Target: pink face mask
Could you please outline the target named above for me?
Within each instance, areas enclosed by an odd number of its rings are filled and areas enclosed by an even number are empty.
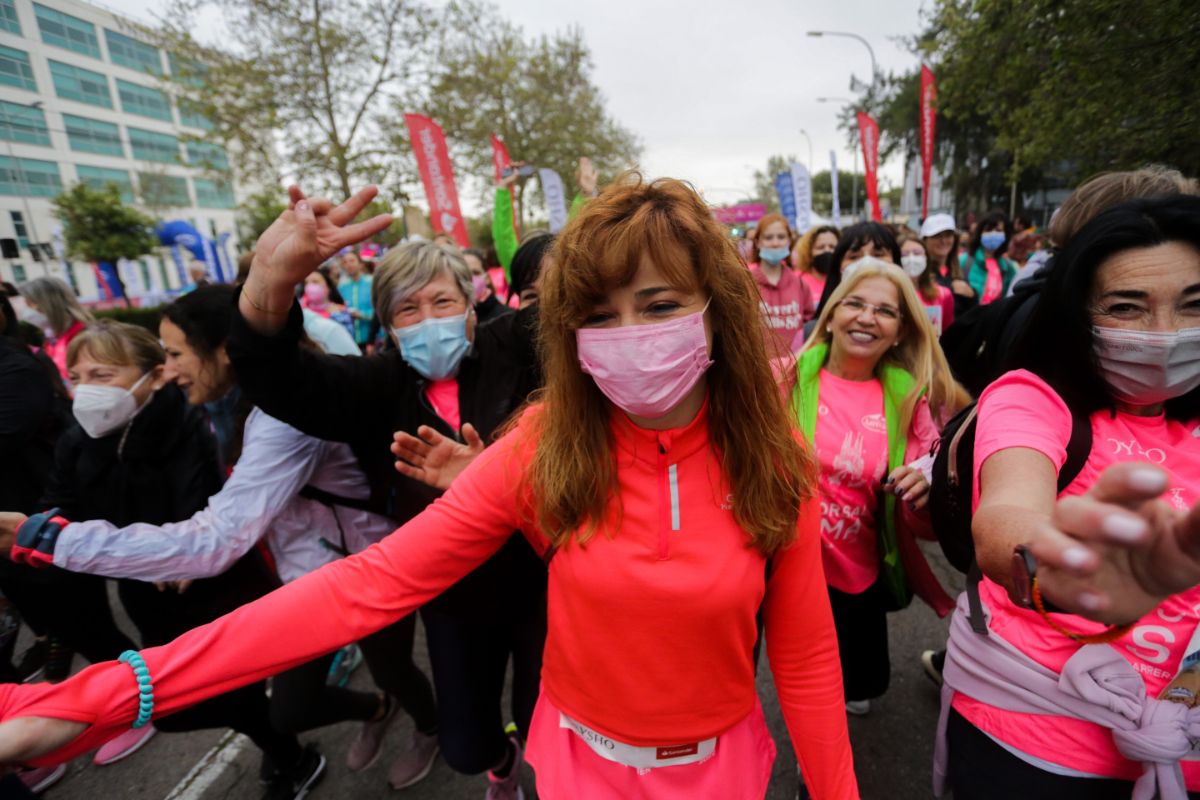
[[[599,389],[611,401],[628,414],[652,419],[664,416],[678,405],[712,364],[709,358],[704,326],[704,312],[707,306],[700,312],[660,323],[601,329],[581,328],[576,331],[578,355],[583,372],[592,376]]]
[[[476,302],[480,302],[487,298],[488,288],[488,277],[485,275],[473,275],[472,280]]]
[[[328,290],[324,285],[316,283],[305,283],[304,292],[305,297],[310,304],[321,305],[325,303],[328,297]]]

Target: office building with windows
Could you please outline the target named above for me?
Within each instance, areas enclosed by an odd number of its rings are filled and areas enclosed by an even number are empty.
[[[235,190],[220,171],[228,168],[228,156],[219,145],[187,140],[204,134],[209,122],[164,91],[159,77],[178,68],[173,55],[137,39],[133,27],[114,12],[77,0],[0,0],[0,240],[10,239],[0,260],[0,277],[16,282],[48,274],[69,280],[85,300],[102,297],[91,265],[65,259],[60,225],[52,213],[52,198],[77,182],[119,185],[124,201],[161,220],[185,220],[214,242],[235,231]],[[131,295],[155,297],[182,285],[176,261],[165,252],[120,265],[121,273]]]

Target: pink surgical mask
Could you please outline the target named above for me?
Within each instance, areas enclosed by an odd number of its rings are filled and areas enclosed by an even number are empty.
[[[583,372],[592,376],[597,386],[608,399],[628,414],[652,419],[664,416],[677,406],[714,362],[709,358],[704,326],[704,314],[708,303],[700,312],[660,323],[609,328],[581,328],[576,331],[578,356]]]
[[[306,283],[304,289],[304,293],[305,297],[310,304],[320,305],[325,303],[328,298],[328,290],[325,286],[315,283]]]

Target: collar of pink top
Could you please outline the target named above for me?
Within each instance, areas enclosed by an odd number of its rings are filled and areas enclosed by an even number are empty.
[[[614,407],[612,411],[612,426],[615,440],[621,455],[656,466],[663,456],[668,456],[671,462],[675,463],[708,446],[709,441],[708,428],[709,400],[707,397],[693,420],[683,427],[663,430],[651,430],[638,427],[621,411]]]

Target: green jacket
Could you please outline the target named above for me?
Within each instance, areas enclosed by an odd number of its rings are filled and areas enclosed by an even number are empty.
[[[900,429],[900,413],[905,399],[911,390],[915,379],[905,369],[884,363],[881,377],[888,442],[888,474],[905,463],[909,431]],[[879,517],[881,523],[877,532],[881,562],[881,574],[898,608],[905,608],[911,601],[912,594],[901,559],[896,529],[897,497],[892,492],[884,492],[883,512]],[[825,343],[811,347],[802,353],[797,363],[797,381],[792,393],[791,404],[802,431],[811,445],[815,442],[815,431],[818,415],[819,374],[827,359],[829,347]]]
[[[960,266],[965,278],[976,294],[976,298],[981,300],[986,286],[987,277],[986,256],[981,248],[971,255],[965,254],[960,256]],[[1002,281],[1002,290],[999,298],[1007,296],[1009,287],[1017,273],[1015,265],[1008,259],[1002,256],[996,256],[996,260],[1001,271]]]

